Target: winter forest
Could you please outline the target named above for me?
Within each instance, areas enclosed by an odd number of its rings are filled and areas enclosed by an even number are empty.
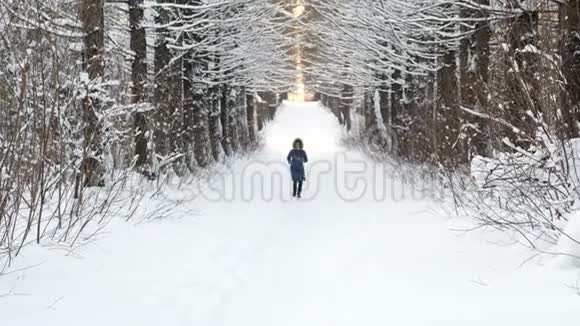
[[[466,325],[580,325],[580,0],[0,0],[0,325],[87,325],[86,317],[98,314],[88,325]],[[285,160],[295,138],[301,138],[310,161],[306,163],[304,199],[291,198],[292,178]],[[358,196],[357,182],[366,185]],[[356,174],[358,182],[346,180]]]

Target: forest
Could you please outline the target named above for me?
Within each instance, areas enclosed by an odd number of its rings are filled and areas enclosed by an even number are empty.
[[[106,214],[118,189],[124,187],[129,171],[135,171],[152,181],[168,174],[179,176],[195,174],[215,162],[252,151],[257,145],[257,134],[273,116],[280,101],[280,94],[289,89],[293,67],[287,56],[292,40],[285,34],[292,24],[281,3],[265,1],[147,1],[139,0],[121,1],[87,0],[78,1],[7,0],[0,3],[0,251],[13,257],[20,247],[32,239],[39,243],[44,236],[59,241],[68,241],[98,215]],[[97,209],[83,209],[94,205],[103,206]]]
[[[37,241],[73,243],[92,224],[98,225],[119,206],[130,200],[129,214],[137,203],[120,195],[135,179],[159,185],[169,178],[195,177],[215,164],[248,155],[260,147],[260,132],[274,117],[283,100],[318,100],[332,111],[354,142],[379,159],[390,159],[436,175],[452,195],[456,212],[466,212],[487,226],[523,234],[531,247],[542,247],[537,242],[555,244],[563,234],[569,217],[577,210],[579,179],[576,156],[579,148],[580,76],[580,0],[313,0],[307,1],[251,0],[1,0],[0,5],[0,255],[16,256],[24,244]]]
[[[524,235],[524,244],[538,250],[557,243],[561,236],[577,244],[577,229],[574,236],[564,231],[570,217],[578,208],[578,171],[580,88],[580,1],[509,0],[427,1],[310,1],[313,8],[306,36],[315,41],[303,43],[306,61],[312,63],[304,69],[307,84],[316,85],[322,103],[331,108],[338,119],[353,134],[352,141],[382,159],[386,156],[440,176],[441,182],[453,195],[455,213],[473,216],[484,226]]]

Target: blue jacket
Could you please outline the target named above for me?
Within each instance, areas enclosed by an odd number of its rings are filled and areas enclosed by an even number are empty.
[[[290,165],[291,172],[293,181],[305,181],[305,174],[304,163],[307,163],[308,161],[307,155],[305,151],[301,149],[292,149],[287,156],[287,160]]]

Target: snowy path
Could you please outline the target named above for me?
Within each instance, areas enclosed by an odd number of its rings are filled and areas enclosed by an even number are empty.
[[[283,160],[293,138],[301,135],[313,164],[312,169],[330,167],[331,171],[309,181],[319,188],[306,190],[307,198],[300,202],[279,199],[289,190],[288,180],[278,187],[272,182],[263,182],[275,196],[271,201],[258,196],[244,200],[234,191],[233,200],[210,201],[206,199],[189,203],[200,212],[199,216],[135,226],[115,222],[108,237],[78,251],[82,258],[66,257],[61,253],[30,247],[15,268],[36,264],[41,256],[43,264],[35,268],[11,273],[0,278],[0,295],[12,291],[11,295],[0,297],[0,325],[12,326],[125,325],[275,326],[408,325],[495,325],[541,325],[580,326],[580,297],[570,287],[576,279],[575,271],[557,270],[549,261],[544,267],[534,263],[518,266],[529,254],[516,247],[502,247],[486,242],[497,236],[477,232],[461,235],[448,229],[455,223],[433,213],[436,203],[426,199],[395,200],[390,192],[384,201],[374,201],[369,191],[355,202],[343,201],[345,186],[332,171],[343,168],[336,163],[343,151],[337,143],[339,130],[334,118],[315,104],[285,106],[266,133],[267,144],[256,159],[264,162],[252,167],[269,176],[284,170]],[[376,177],[368,168],[357,175],[372,186]],[[241,160],[233,169],[240,175],[253,165]],[[231,190],[249,186],[225,179]],[[368,164],[360,155],[350,152],[349,157]],[[400,187],[399,181],[391,179],[387,185]]]

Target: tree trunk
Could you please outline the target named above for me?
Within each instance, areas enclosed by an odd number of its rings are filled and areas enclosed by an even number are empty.
[[[154,59],[155,75],[154,85],[155,127],[155,151],[165,156],[167,156],[181,152],[182,142],[181,136],[183,121],[183,61],[182,56],[178,56],[174,59],[172,58],[173,52],[168,48],[167,38],[175,36],[165,28],[161,28],[157,30],[157,36]],[[156,25],[163,26],[170,22],[170,14],[168,9],[164,8],[158,8],[158,14],[155,19]],[[175,0],[158,0],[160,4],[169,3],[175,3]],[[178,47],[182,42],[182,37],[179,37],[177,41]],[[176,160],[174,166],[179,165],[180,160]]]
[[[192,172],[195,168],[195,163],[193,159],[193,155],[192,150],[195,132],[194,127],[194,115],[196,110],[193,85],[194,71],[195,67],[193,62],[192,53],[189,53],[184,56],[183,67],[184,74],[183,79],[183,121],[181,137],[181,150],[185,157],[185,162],[188,169]]]
[[[171,146],[171,142],[169,138],[171,132],[170,127],[172,123],[171,117],[175,111],[175,105],[179,105],[177,97],[173,96],[176,91],[175,87],[171,87],[172,79],[172,73],[174,70],[174,66],[170,67],[171,53],[168,47],[167,38],[170,34],[167,29],[163,27],[159,27],[156,32],[157,36],[154,52],[154,92],[153,103],[155,108],[154,129],[154,135],[155,151],[163,156],[167,156],[171,150],[175,150]],[[157,8],[158,14],[155,18],[156,25],[163,26],[170,21],[169,14],[165,8]],[[161,4],[166,3],[165,0],[157,0]]]
[[[504,128],[505,136],[511,139],[513,143],[526,149],[534,139],[538,123],[526,112],[531,111],[535,118],[539,118],[542,111],[540,104],[536,97],[539,93],[537,81],[535,75],[538,69],[537,55],[531,51],[522,51],[530,46],[536,46],[536,41],[538,18],[538,12],[525,11],[513,19],[508,36],[509,51],[506,55],[506,91],[505,95],[507,102],[504,119],[517,128],[519,132],[515,135],[512,128]]]
[[[345,84],[342,89],[340,101],[339,106],[339,110],[342,117],[342,120],[348,131],[350,131],[352,127],[351,109],[353,104],[354,94],[352,85]]]
[[[442,59],[442,65],[438,72],[438,109],[437,122],[435,125],[435,132],[439,135],[438,147],[436,151],[435,161],[449,167],[465,162],[466,157],[455,151],[457,150],[456,142],[458,139],[460,131],[460,122],[457,93],[457,75],[456,52],[454,49],[447,49]]]
[[[267,92],[266,95],[267,93],[266,101],[268,105],[269,121],[273,120],[276,114],[278,106],[280,105],[280,101],[279,94],[278,94],[274,92]]]
[[[193,114],[194,122],[193,120],[194,136],[194,154],[198,166],[203,168],[208,166],[210,158],[210,154],[209,123],[209,115],[205,105],[207,102],[207,86],[200,82],[196,82],[193,86],[194,87],[191,91],[193,94],[193,108],[194,112]],[[196,57],[195,67],[196,74],[195,78],[201,77],[200,73],[204,68],[198,57]]]
[[[211,158],[211,153],[209,131],[209,111],[206,105],[211,103],[207,82],[210,78],[209,74],[208,53],[198,49],[194,49],[191,54],[192,66],[191,76],[192,80],[191,87],[193,111],[193,148],[195,159],[197,166],[204,168],[208,166]],[[189,44],[199,44],[205,42],[205,37],[196,31],[188,32],[189,39],[194,42]],[[201,6],[202,0],[194,0],[189,2],[192,6]],[[202,20],[207,18],[206,14],[195,19]]]
[[[364,108],[365,126],[365,130],[370,131],[368,130],[373,130],[377,129],[377,118],[375,113],[374,98],[374,90],[370,90],[365,93],[364,98]]]
[[[580,111],[580,0],[569,0],[562,5],[561,18],[563,24],[564,30],[562,57],[562,69],[565,79],[565,85],[564,100],[562,112],[564,122],[562,127],[564,137],[568,139],[579,137],[578,122],[578,115]]]
[[[463,39],[461,43],[460,52],[460,64],[462,95],[461,102],[463,106],[481,113],[485,113],[488,105],[488,79],[491,29],[488,19],[488,12],[484,9],[463,9],[461,15],[464,18],[477,20],[473,34]],[[466,119],[478,128],[466,130],[467,136],[467,141],[471,144],[470,148],[469,159],[475,155],[490,156],[488,128],[488,120],[467,115]],[[489,0],[478,0],[479,4],[483,6],[489,6]],[[469,26],[463,26],[463,32],[468,32]]]
[[[222,127],[220,119],[221,114],[220,101],[220,90],[218,86],[213,86],[210,90],[210,99],[209,103],[210,107],[209,116],[209,132],[211,147],[212,157],[215,162],[221,161],[224,155],[224,151],[222,145]]]
[[[100,100],[101,97],[98,90],[92,89],[88,85],[87,94],[82,102],[83,106],[84,140],[84,153],[81,167],[83,178],[82,184],[89,187],[104,185],[104,163],[103,161],[104,151],[102,123],[99,119],[103,113],[103,105]],[[104,0],[82,0],[80,10],[80,18],[84,35],[84,67],[88,78],[87,82],[91,84],[101,82],[104,74]]]
[[[260,98],[260,102],[256,99],[255,103],[256,109],[256,114],[257,132],[262,131],[268,118],[268,106],[267,104],[264,100],[263,94],[259,93]]]
[[[144,13],[143,8],[143,0],[128,0],[129,10],[130,38],[130,48],[134,55],[131,74],[132,84],[132,102],[137,104],[147,101],[146,91],[147,77],[147,66],[146,62],[147,50],[146,33],[143,24]],[[139,168],[148,163],[148,131],[146,114],[142,108],[137,108],[134,121],[135,141],[136,167]]]
[[[399,116],[402,111],[403,88],[402,85],[403,81],[401,80],[402,74],[400,70],[396,69],[393,73],[392,77],[394,81],[391,85],[391,97],[389,101],[389,107],[390,107],[388,116],[384,115],[383,116],[385,123],[388,123],[388,129],[395,125],[399,122]]]
[[[256,102],[253,95],[247,93],[246,98],[246,111],[248,130],[249,140],[252,144],[256,143],[257,139],[256,130]]]
[[[222,145],[224,152],[226,156],[230,156],[233,154],[233,150],[231,142],[231,136],[232,136],[230,120],[230,108],[228,105],[229,85],[225,84],[221,87],[220,94],[220,120],[222,128]]]
[[[235,113],[237,129],[239,145],[239,150],[247,150],[250,144],[249,139],[247,111],[246,106],[246,102],[245,87],[240,87],[237,91],[235,96],[235,100],[236,114]]]

